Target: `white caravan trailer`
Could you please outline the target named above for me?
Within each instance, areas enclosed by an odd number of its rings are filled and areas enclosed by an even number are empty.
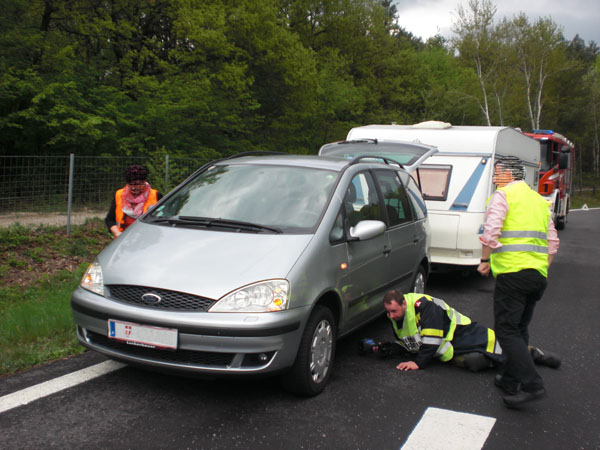
[[[495,189],[492,180],[494,159],[500,156],[516,156],[524,162],[526,169],[526,181],[537,193],[540,162],[539,142],[510,127],[456,126],[441,122],[425,122],[414,125],[371,125],[354,128],[348,133],[347,140],[376,139],[380,141],[401,141],[425,144],[437,147],[439,152],[430,157],[413,175],[421,186],[427,206],[432,235],[430,254],[434,269],[437,264],[468,266],[477,266],[481,257],[481,245],[478,239],[483,230],[484,216],[487,200]]]

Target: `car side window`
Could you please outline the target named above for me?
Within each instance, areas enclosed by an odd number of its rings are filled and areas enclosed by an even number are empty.
[[[343,213],[341,209],[336,218],[333,228],[330,233],[329,239],[331,244],[335,244],[343,241],[344,237],[344,232]]]
[[[417,184],[413,178],[407,174],[400,173],[400,176],[407,188],[410,200],[412,204],[417,220],[424,219],[427,215],[427,210],[426,205],[420,190]]]
[[[377,180],[384,199],[385,209],[386,210],[390,226],[393,226],[412,221],[413,217],[411,206],[406,192],[396,172],[387,170],[389,171],[376,171]]]
[[[356,175],[352,180],[347,190],[344,200],[344,209],[349,226],[352,227],[362,220],[382,220],[380,203],[376,188],[372,176],[367,172],[363,172]]]

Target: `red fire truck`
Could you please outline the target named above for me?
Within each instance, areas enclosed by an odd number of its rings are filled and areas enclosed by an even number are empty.
[[[564,136],[551,130],[535,130],[531,133],[524,133],[540,142],[540,154],[539,193],[547,199],[550,206],[555,224],[557,229],[565,229],[570,205],[570,196],[575,164],[575,151],[573,143]]]

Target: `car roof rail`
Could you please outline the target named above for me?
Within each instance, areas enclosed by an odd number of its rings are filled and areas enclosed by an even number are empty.
[[[400,163],[392,159],[382,156],[375,154],[362,154],[364,155],[359,155],[355,157],[349,162],[348,166],[354,165],[360,163],[364,159],[369,159],[373,160],[374,159],[379,160],[384,162],[385,164],[398,166],[404,170],[404,166]],[[374,162],[380,162],[376,161]]]
[[[346,140],[337,142],[336,144],[346,144],[365,143],[370,143],[377,144],[379,143],[378,139],[374,138],[360,138],[362,139],[350,140]]]
[[[248,152],[244,152],[220,159],[219,161],[224,160],[234,159],[236,158],[248,156],[258,156],[279,155],[289,155],[289,153],[272,151],[250,151]]]

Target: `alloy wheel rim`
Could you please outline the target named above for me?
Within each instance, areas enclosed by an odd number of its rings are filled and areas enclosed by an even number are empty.
[[[310,374],[313,382],[320,383],[327,375],[331,361],[331,356],[333,345],[333,335],[331,326],[328,321],[322,320],[317,326],[314,333],[311,345],[310,362]]]
[[[423,274],[419,272],[415,280],[414,291],[416,293],[424,293],[425,283],[424,275]]]

